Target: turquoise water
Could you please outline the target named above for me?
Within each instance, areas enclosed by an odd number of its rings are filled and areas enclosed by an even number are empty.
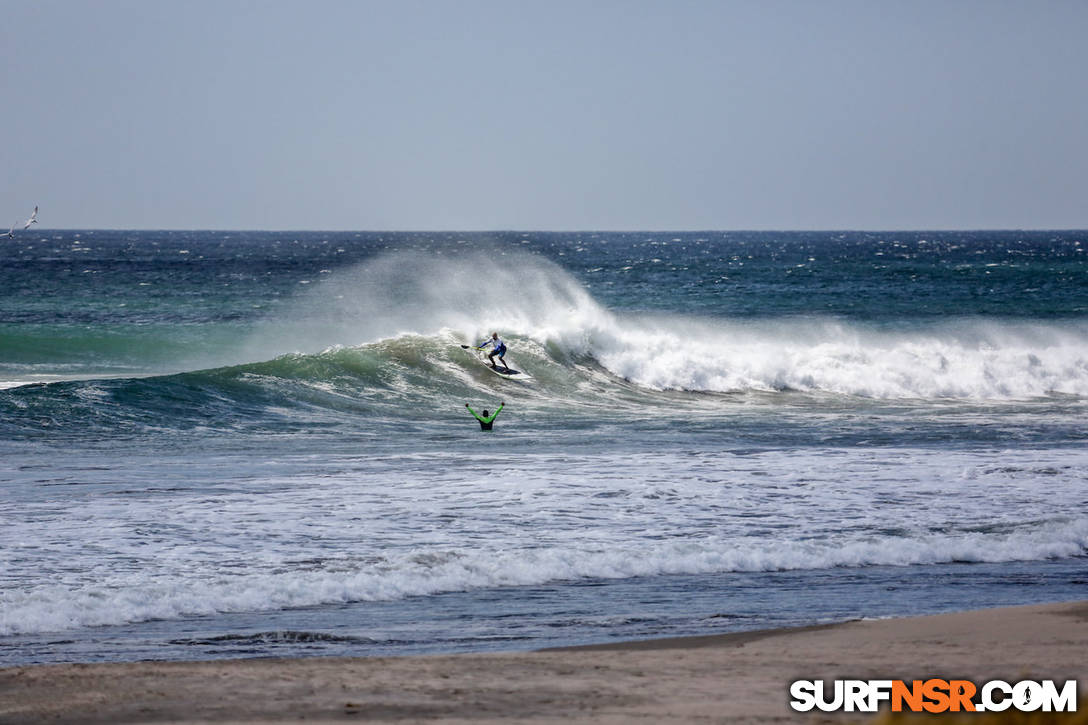
[[[1087,576],[1088,283],[1084,232],[424,234],[44,231],[7,243],[0,271],[0,454],[0,663],[281,654],[355,654],[514,648],[681,634],[1082,597]],[[512,360],[535,378],[526,385],[493,376],[460,348],[495,331],[507,340]],[[507,403],[491,434],[482,433],[463,405],[484,408]]]

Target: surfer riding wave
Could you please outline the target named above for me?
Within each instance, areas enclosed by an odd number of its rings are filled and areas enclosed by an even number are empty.
[[[497,355],[505,370],[509,371],[510,369],[506,363],[504,358],[507,348],[505,344],[495,331],[491,337],[476,347],[482,350],[489,345],[493,347],[492,352],[488,354],[488,359],[493,369],[498,369],[494,359]]]

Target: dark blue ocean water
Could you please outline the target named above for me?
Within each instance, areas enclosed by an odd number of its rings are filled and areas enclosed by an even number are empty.
[[[448,233],[131,232],[42,230],[5,243],[0,281],[0,663],[154,658],[465,651],[710,632],[1084,597],[1088,571],[1088,269],[1086,232],[766,233]],[[491,374],[460,346],[502,334],[513,361],[533,378],[521,383]],[[483,434],[463,407],[506,405],[494,431]]]

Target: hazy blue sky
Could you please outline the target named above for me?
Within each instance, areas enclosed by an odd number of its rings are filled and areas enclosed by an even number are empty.
[[[0,212],[15,222],[40,203],[41,227],[253,229],[729,229],[1088,228],[1088,2],[915,1],[693,2],[461,0],[405,1],[0,0],[0,92]]]

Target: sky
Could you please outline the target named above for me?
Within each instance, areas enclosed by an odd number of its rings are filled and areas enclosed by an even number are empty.
[[[0,171],[0,214],[24,220],[38,204],[41,228],[347,230],[683,230],[1088,228],[1088,1],[922,0],[657,0],[247,0],[0,0]]]

